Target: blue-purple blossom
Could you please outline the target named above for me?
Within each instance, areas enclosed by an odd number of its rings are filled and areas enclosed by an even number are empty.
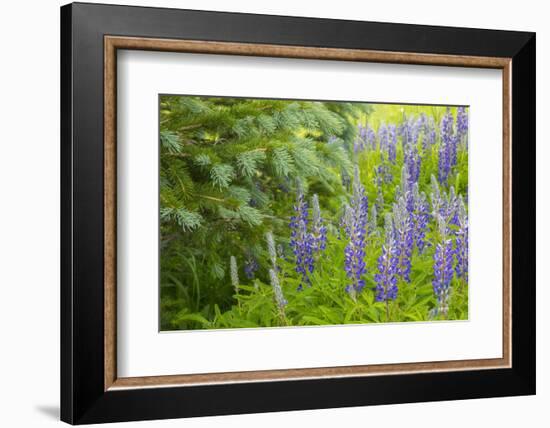
[[[419,181],[420,174],[421,162],[421,158],[418,152],[417,145],[410,144],[405,147],[404,158],[405,164],[407,167],[408,175],[407,179],[410,186]]]
[[[375,170],[376,178],[377,182],[377,186],[380,187],[385,183],[391,183],[393,180],[393,175],[390,168],[390,165],[382,163]]]
[[[398,253],[395,239],[395,235],[392,216],[387,212],[385,219],[385,241],[382,249],[382,253],[378,259],[378,272],[374,277],[376,284],[376,301],[382,302],[396,299],[398,291],[397,282]]]
[[[255,276],[255,272],[259,269],[259,265],[258,262],[254,256],[250,255],[246,258],[244,268],[245,276],[249,279],[253,279]]]
[[[469,255],[468,248],[468,216],[463,199],[460,196],[458,207],[458,216],[457,214],[459,228],[456,232],[456,246],[455,250],[457,261],[455,269],[458,278],[462,278],[466,281],[468,281],[468,259]]]
[[[368,217],[368,199],[363,186],[360,181],[359,171],[356,166],[355,171],[353,187],[353,195],[349,209],[349,224],[346,228],[349,242],[345,249],[345,269],[348,277],[352,282],[346,286],[346,290],[351,297],[355,299],[358,293],[361,292],[365,285],[365,281],[362,277],[366,272],[365,256],[366,232]]]
[[[459,143],[464,143],[467,148],[468,137],[469,121],[468,114],[465,107],[458,107],[457,109],[456,132]]]
[[[366,127],[361,124],[357,124],[357,136],[355,140],[354,141],[354,152],[357,153],[363,151],[366,147],[367,130]]]
[[[412,189],[416,183],[410,183],[409,178],[410,175],[406,164],[404,164],[401,171],[401,179],[400,186],[397,188],[395,197],[396,201],[401,197],[403,197],[405,201],[406,210],[411,216],[414,210],[414,199]]]
[[[423,133],[422,144],[422,148],[424,152],[428,151],[436,142],[437,135],[435,122],[432,116],[429,117],[423,113],[424,119],[423,117],[422,129]]]
[[[314,194],[312,198],[312,233],[311,231],[312,239],[313,251],[317,252],[325,249],[327,241],[327,229],[324,223],[321,213],[319,203],[318,195]]]
[[[358,124],[357,131],[357,136],[354,142],[354,152],[357,153],[362,151],[366,149],[376,149],[376,134],[374,130],[367,124],[367,125]]]
[[[425,246],[425,238],[426,230],[429,219],[429,213],[430,207],[424,192],[420,193],[419,190],[418,183],[415,183],[412,194],[412,198],[414,202],[414,207],[412,215],[415,245],[418,249],[419,253],[422,253]]]
[[[440,206],[438,212],[439,216],[443,218],[443,219],[447,225],[447,229],[449,230],[450,225],[458,225],[458,199],[456,195],[455,190],[453,186],[451,186],[448,193],[442,192],[440,200]]]
[[[393,214],[396,243],[396,252],[398,260],[397,272],[403,280],[410,282],[411,259],[414,242],[413,235],[413,227],[410,213],[407,209],[407,204],[405,199],[402,195],[394,205],[393,210]]]
[[[417,120],[412,115],[403,121],[400,125],[398,129],[398,133],[402,138],[402,145],[404,150],[408,145],[416,146],[417,144],[422,124],[422,120]]]
[[[416,120],[412,117],[410,117],[401,124],[399,128],[400,134],[402,137],[402,143],[404,155],[404,164],[406,165],[408,173],[408,180],[410,185],[418,181],[420,173],[421,163],[421,158],[418,152],[418,138],[422,122],[421,120]]]
[[[374,130],[368,125],[367,124],[366,134],[366,138],[365,143],[367,147],[371,149],[376,150],[377,145],[376,142],[376,134]]]
[[[381,151],[385,151],[386,152],[388,151],[389,143],[389,136],[390,138],[388,127],[383,124],[379,126],[378,132],[379,146]]]
[[[448,194],[440,189],[435,177],[432,174],[431,181],[431,192],[430,197],[432,204],[432,208],[431,217],[436,218],[441,217],[446,225],[448,230],[450,225],[458,225],[458,199],[453,186],[450,187]]]
[[[308,205],[302,192],[298,191],[297,201],[294,207],[295,215],[291,217],[290,225],[291,233],[290,245],[293,251],[295,257],[296,265],[295,269],[297,273],[301,274],[302,278],[299,288],[300,290],[304,284],[310,285],[309,274],[313,272],[314,268],[314,263],[313,252],[314,248],[313,237],[308,231]]]
[[[388,146],[387,150],[388,154],[388,158],[391,163],[395,163],[396,161],[397,136],[396,126],[394,125],[389,125],[388,128]]]
[[[452,239],[449,238],[447,232],[448,226],[442,216],[437,216],[440,236],[440,241],[436,246],[434,256],[434,277],[432,282],[433,288],[437,301],[437,306],[435,312],[446,316],[448,312],[448,307],[451,290],[451,281],[453,277],[453,272],[454,252]]]
[[[339,225],[338,235],[338,239],[341,239],[341,230],[343,230],[346,237],[350,237],[349,236],[351,230],[351,226],[353,219],[353,211],[349,205],[346,202],[343,206],[342,214],[340,218]]]
[[[438,153],[439,157],[438,165],[439,181],[442,184],[446,184],[449,176],[451,172],[451,168],[455,166],[457,162],[457,148],[458,138],[454,131],[454,117],[449,109],[442,118],[440,126],[440,144]]]

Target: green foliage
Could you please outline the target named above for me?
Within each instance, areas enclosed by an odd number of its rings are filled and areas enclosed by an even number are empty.
[[[344,148],[351,145],[355,134],[355,125],[361,114],[370,111],[368,106],[358,104],[175,96],[162,96],[160,102],[161,141],[160,178],[161,261],[161,324],[163,329],[207,327],[206,323],[189,314],[198,314],[208,320],[221,319],[216,313],[230,310],[235,301],[228,279],[228,259],[233,254],[241,261],[246,254],[254,254],[261,259],[267,257],[262,249],[264,232],[271,230],[287,242],[288,207],[292,206],[293,194],[298,182],[312,184],[329,192],[342,190],[339,184],[340,169],[351,170],[351,163]],[[329,138],[337,139],[337,144],[326,144]]]
[[[356,155],[352,149],[359,121],[374,124],[401,120],[404,113],[401,106],[372,105],[353,103],[319,102],[179,96],[162,96],[160,102],[160,138],[161,330],[387,322],[385,304],[375,302],[373,288],[377,262],[382,246],[383,233],[370,235],[366,247],[367,285],[355,302],[345,291],[344,250],[347,243],[339,227],[343,204],[349,200],[349,190],[342,182],[342,176],[352,177],[354,163],[358,164],[370,204],[374,203],[381,191],[385,202],[382,210],[390,210],[400,178],[403,153],[399,144],[396,164],[389,163],[379,151],[369,150]],[[295,271],[294,258],[289,246],[290,232],[288,226],[298,187],[309,196],[318,194],[322,212],[328,227],[327,249],[318,256],[310,287],[297,291],[301,281]],[[427,247],[423,254],[413,253],[411,284],[400,282],[398,299],[390,304],[390,321],[425,321],[436,302],[431,286],[433,247]],[[265,240],[266,231],[273,231],[278,250],[278,276],[288,304],[282,312],[276,305],[268,270],[272,267]],[[452,319],[467,319],[468,286],[453,279],[453,292],[448,317]],[[419,183],[421,190],[429,193],[430,175],[437,171],[437,151],[434,147],[424,155]],[[450,181],[460,194],[468,191],[467,152],[463,151]],[[394,178],[379,189],[375,169],[380,164],[386,165]],[[237,294],[231,283],[229,261],[231,256],[236,257],[240,282]],[[405,106],[406,114],[424,111],[436,117],[441,115],[442,108]],[[254,279],[247,279],[243,264],[252,257],[259,263]],[[426,238],[434,240],[438,231],[429,229]],[[383,228],[383,211],[377,225]]]

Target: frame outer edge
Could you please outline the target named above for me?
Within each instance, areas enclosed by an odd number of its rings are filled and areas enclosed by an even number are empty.
[[[73,144],[72,139],[73,76],[72,71],[73,58],[72,5],[61,6],[60,13],[61,30],[60,35],[60,108],[60,128],[61,132],[60,159],[61,170],[60,179],[61,192],[60,203],[60,222],[61,238],[60,247],[61,251],[60,258],[61,295],[60,310],[61,336],[60,341],[60,420],[69,423],[74,423],[74,395],[73,332],[73,303],[73,248],[72,244],[73,236],[73,224],[72,195],[73,187],[72,170],[73,166],[72,151]]]
[[[482,380],[477,371],[402,376],[382,382],[374,376],[367,386],[356,378],[332,380],[297,381],[291,389],[280,382],[260,383],[248,386],[239,385],[189,388],[143,389],[136,391],[104,391],[103,363],[97,357],[105,351],[104,341],[99,345],[98,330],[103,328],[104,313],[92,312],[103,299],[103,292],[94,291],[97,275],[90,271],[91,279],[81,276],[83,259],[73,264],[73,256],[96,256],[98,239],[91,239],[91,249],[83,250],[82,239],[92,237],[82,227],[81,192],[96,191],[95,185],[87,185],[80,179],[87,176],[77,168],[85,166],[81,150],[92,156],[90,165],[95,169],[97,158],[87,145],[101,138],[92,126],[103,122],[98,116],[100,93],[98,68],[100,36],[108,34],[130,35],[151,33],[166,38],[206,35],[206,39],[258,43],[290,37],[292,43],[311,39],[319,29],[306,26],[304,36],[299,32],[281,36],[272,31],[275,22],[291,25],[289,30],[295,30],[298,23],[311,24],[312,18],[258,17],[268,26],[260,34],[251,30],[254,15],[225,13],[207,12],[84,4],[62,6],[61,17],[61,269],[61,418],[70,423],[106,422],[336,407],[534,394],[535,390],[535,362],[534,309],[535,296],[534,263],[524,257],[534,258],[535,227],[534,222],[534,168],[534,126],[535,98],[535,46],[533,33],[482,31],[492,43],[460,42],[455,46],[444,41],[438,45],[436,41],[426,42],[421,50],[437,53],[452,51],[494,52],[499,57],[513,56],[513,111],[518,114],[512,118],[515,145],[512,149],[516,193],[526,191],[525,196],[511,194],[513,201],[528,202],[512,213],[514,225],[526,221],[530,223],[512,231],[517,248],[512,251],[512,260],[521,262],[514,271],[516,289],[525,285],[527,289],[513,291],[514,335],[513,368],[487,373],[478,387],[471,390],[471,384]],[[416,26],[417,31],[440,33],[458,32],[470,39],[480,30]],[[319,43],[338,47],[348,43],[353,36],[332,31],[330,38],[327,34]],[[203,29],[199,24],[207,18],[223,24],[232,19],[245,24],[241,29],[232,24],[220,29]],[[364,23],[375,27],[394,28],[402,33],[410,33],[407,25],[395,24]],[[517,146],[518,126],[523,124],[522,149],[530,153],[522,153]],[[428,381],[441,387],[452,384],[454,389],[421,389]],[[384,399],[372,397],[371,388],[382,386]],[[220,400],[214,406],[204,401],[206,396]],[[344,25],[318,19],[333,28]],[[100,226],[92,220],[89,225],[96,233]],[[384,50],[376,39],[373,43],[376,50]],[[91,106],[83,109],[81,102],[90,102]],[[189,23],[184,29],[172,24]],[[244,405],[243,397],[248,397],[253,401]],[[85,267],[94,267],[98,261],[94,260]],[[519,341],[517,332],[528,336]],[[518,182],[518,173],[528,175]],[[358,27],[361,23],[352,21],[350,25]],[[524,88],[528,94],[518,98]],[[271,397],[274,402],[265,402],[265,397]],[[398,37],[389,44],[398,45]]]
[[[530,37],[519,52],[512,59],[512,110],[516,113],[512,117],[512,170],[515,179],[512,184],[512,205],[517,207],[512,213],[512,237],[514,244],[512,248],[512,258],[515,263],[512,273],[512,300],[514,317],[512,326],[513,344],[513,371],[519,377],[520,387],[523,394],[536,394],[536,388],[536,181],[536,33],[531,33]]]

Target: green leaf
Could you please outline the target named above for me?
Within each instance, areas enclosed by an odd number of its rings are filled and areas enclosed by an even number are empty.
[[[177,153],[181,152],[181,144],[178,136],[176,133],[169,131],[161,131],[160,136],[161,145],[165,149],[170,153]]]
[[[235,175],[234,169],[231,165],[227,164],[217,164],[212,167],[210,172],[210,176],[212,180],[214,185],[222,189],[228,187]]]

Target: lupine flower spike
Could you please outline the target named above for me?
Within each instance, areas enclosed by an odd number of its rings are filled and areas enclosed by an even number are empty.
[[[360,181],[359,171],[356,166],[355,170],[353,188],[353,197],[351,203],[349,217],[350,224],[348,230],[348,234],[349,242],[345,249],[345,268],[347,276],[350,279],[351,283],[347,285],[346,290],[351,297],[355,300],[358,293],[361,292],[365,285],[365,281],[362,276],[366,273],[365,257],[366,231],[368,216],[368,200],[363,186]]]
[[[457,162],[457,145],[459,137],[454,131],[454,118],[450,110],[448,110],[441,120],[440,131],[439,164],[438,162],[439,174],[439,182],[442,184],[446,184],[449,176],[451,172],[451,168],[455,166]]]
[[[314,194],[312,198],[312,212],[313,216],[312,227],[312,239],[313,251],[317,252],[325,249],[327,241],[327,228],[324,224],[320,209],[318,195]]]
[[[417,246],[419,253],[422,253],[425,245],[425,236],[429,218],[429,205],[425,193],[420,193],[419,190],[418,183],[415,183],[413,190],[413,195],[414,207],[413,214],[414,236],[415,245]]]
[[[308,231],[308,205],[302,192],[298,191],[297,201],[294,207],[295,215],[291,217],[290,225],[291,233],[290,246],[292,247],[296,263],[295,269],[297,273],[301,274],[301,282],[298,289],[302,289],[303,284],[310,285],[309,274],[313,272],[314,268],[313,250],[314,248],[313,237]]]
[[[398,254],[395,239],[395,235],[392,216],[390,213],[386,213],[385,220],[385,238],[382,253],[378,259],[378,272],[374,277],[376,284],[376,301],[381,302],[386,302],[386,317],[389,321],[389,300],[396,300],[398,291],[397,282],[397,276]]]
[[[413,227],[410,214],[407,208],[405,197],[400,197],[397,203],[394,204],[393,213],[396,241],[396,253],[398,260],[397,272],[404,281],[410,282],[411,259],[414,241],[413,238]]]
[[[270,280],[274,293],[275,302],[279,311],[279,313],[284,320],[284,316],[285,318],[284,311],[285,307],[288,303],[284,296],[279,280],[277,273],[273,269],[269,269]]]
[[[246,259],[244,268],[245,276],[249,279],[254,279],[255,277],[255,273],[259,268],[258,262],[257,260],[254,256],[250,255]]]
[[[467,149],[468,145],[468,135],[469,123],[468,114],[465,107],[458,107],[457,112],[457,121],[456,125],[457,129],[456,130],[457,134],[458,142],[463,144]]]
[[[277,255],[273,233],[270,231],[265,234],[266,239],[268,252],[272,266],[273,269],[278,270],[277,263]]]
[[[377,209],[376,204],[373,204],[371,208],[371,212],[369,220],[369,235],[376,235],[378,234],[377,223]]]
[[[451,282],[453,275],[453,265],[454,257],[453,242],[448,236],[448,226],[442,216],[437,216],[440,236],[440,241],[436,246],[434,257],[434,278],[432,282],[434,291],[437,301],[437,305],[432,315],[442,314],[446,318],[448,314]]]
[[[239,284],[238,269],[236,261],[236,257],[232,256],[230,258],[230,272],[231,282],[234,288],[236,293],[238,294],[239,288]]]
[[[462,279],[467,282],[468,280],[468,256],[469,258],[468,249],[468,216],[463,199],[460,196],[458,207],[458,222],[459,228],[456,234],[456,252],[457,262],[455,270],[457,277]]]
[[[396,155],[397,137],[397,133],[396,126],[394,125],[389,125],[388,128],[388,158],[392,164],[396,162]]]
[[[379,144],[380,150],[383,151],[387,152],[389,147],[389,133],[388,129],[385,125],[381,125],[378,130],[378,134]]]

